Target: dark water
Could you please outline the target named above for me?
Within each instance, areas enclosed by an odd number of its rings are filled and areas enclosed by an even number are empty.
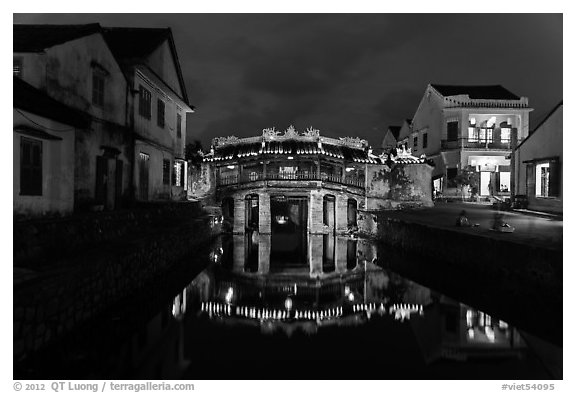
[[[75,336],[46,351],[15,371],[15,376],[62,378],[189,379],[551,379],[552,375],[546,361],[514,327],[485,313],[378,266],[377,248],[370,242],[326,235],[308,236],[307,245],[292,261],[289,257],[290,244],[273,244],[269,235],[248,234],[244,236],[223,237],[210,251],[208,266],[164,301],[159,301],[166,293],[142,296],[131,300],[113,313],[80,330]],[[282,258],[270,258],[280,253]]]

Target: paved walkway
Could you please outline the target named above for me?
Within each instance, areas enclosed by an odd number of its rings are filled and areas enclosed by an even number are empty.
[[[396,211],[388,211],[384,214],[388,217],[400,219],[405,221],[418,223],[472,233],[482,236],[505,239],[510,241],[536,245],[548,248],[561,249],[563,244],[563,222],[561,217],[550,215],[539,215],[526,211],[522,212],[514,211],[501,212],[506,223],[515,228],[514,233],[498,233],[490,230],[494,216],[497,211],[488,205],[482,204],[453,202],[455,203],[438,203],[432,208]],[[466,228],[456,227],[457,218],[462,210],[466,211],[468,219],[471,224],[480,224],[476,227]]]

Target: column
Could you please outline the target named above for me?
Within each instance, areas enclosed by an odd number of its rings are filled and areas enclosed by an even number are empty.
[[[246,259],[245,254],[245,242],[244,235],[233,235],[233,272],[244,273],[245,259]]]
[[[246,225],[245,220],[245,201],[243,196],[236,196],[234,199],[234,216],[233,233],[238,234],[244,234]]]
[[[348,196],[339,194],[340,195],[336,195],[336,233],[341,234],[346,232],[348,228],[348,219],[347,215],[348,203]]]
[[[311,235],[309,237],[309,250],[310,272],[311,275],[318,275],[322,274],[323,250],[323,235],[319,234]]]
[[[309,223],[309,232],[318,234],[323,232],[323,196],[321,192],[317,190],[313,190],[310,192],[309,211],[308,219]]]
[[[271,234],[259,234],[259,257],[258,274],[266,274],[269,272],[270,264],[271,240]]]
[[[335,264],[335,271],[339,273],[343,273],[347,271],[347,266],[348,238],[344,237],[336,237]]]
[[[266,192],[260,192],[259,195],[259,234],[271,234],[271,210],[270,195]]]

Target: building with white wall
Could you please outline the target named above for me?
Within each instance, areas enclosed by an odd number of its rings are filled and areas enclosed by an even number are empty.
[[[188,99],[171,30],[167,28],[104,28],[105,37],[129,82],[130,119],[134,133],[134,172],[135,198],[141,201],[186,198],[187,166],[185,161],[186,127],[187,114],[193,112]]]
[[[561,101],[517,148],[514,153],[517,184],[516,196],[523,195],[528,199],[528,209],[558,213],[563,213],[563,182],[562,178],[563,168],[563,105]]]
[[[14,76],[40,92],[63,106],[79,111],[88,120],[84,128],[76,128],[73,139],[74,149],[70,156],[61,159],[66,160],[73,156],[74,166],[70,172],[73,176],[75,210],[97,207],[112,210],[131,197],[132,137],[127,121],[127,81],[102,34],[101,27],[97,24],[83,25],[14,25],[14,41],[13,48]],[[58,119],[65,124],[70,124],[66,120]]]
[[[460,190],[455,182],[457,175],[466,167],[476,173],[479,184],[476,193],[482,197],[499,196],[509,196],[514,185],[513,173],[510,155],[515,146],[528,136],[530,108],[526,97],[519,97],[500,85],[482,86],[458,86],[429,84],[413,117],[410,127],[399,135],[399,144],[405,142],[413,155],[418,156],[424,154],[434,161],[433,184],[434,189],[445,197],[461,197]]]
[[[74,207],[74,187],[75,161],[74,146],[76,133],[89,126],[89,119],[80,112],[53,99],[44,93],[18,78],[14,77],[13,113],[13,208],[15,216],[23,217],[70,214]]]

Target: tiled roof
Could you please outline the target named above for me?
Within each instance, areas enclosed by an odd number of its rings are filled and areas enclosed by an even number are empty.
[[[47,48],[99,32],[101,28],[99,24],[95,23],[94,24],[74,25],[31,25],[17,24],[13,25],[13,52],[40,52]]]
[[[14,94],[13,95],[13,107],[25,110],[32,113],[80,128],[87,128],[90,124],[90,118],[84,113],[59,102],[48,96],[48,95],[32,86],[17,77],[13,77]]]
[[[140,59],[145,57],[158,47],[163,42],[168,39],[170,30],[167,28],[107,28],[103,28],[104,36],[113,54],[119,59]]]
[[[389,126],[388,129],[396,140],[397,140],[401,129],[401,126]]]
[[[107,27],[103,29],[104,37],[113,54],[120,63],[129,64],[137,63],[144,59],[149,55],[165,41],[168,41],[174,61],[182,95],[182,99],[189,105],[187,93],[171,29],[169,28],[135,28],[113,27]]]
[[[445,97],[460,95],[467,95],[472,99],[484,99],[507,100],[519,100],[520,98],[502,86],[500,85],[465,85],[461,86],[453,85],[445,85],[431,84],[432,87]]]
[[[316,142],[292,140],[286,140],[284,141],[270,141],[247,143],[232,144],[223,146],[216,149],[213,156],[207,156],[205,160],[209,162],[216,161],[223,161],[253,156],[266,155],[322,155],[345,160],[349,162],[367,163],[382,164],[381,158],[369,155],[367,151],[363,149],[356,149],[346,146],[341,146],[325,143],[321,144],[321,149]]]

